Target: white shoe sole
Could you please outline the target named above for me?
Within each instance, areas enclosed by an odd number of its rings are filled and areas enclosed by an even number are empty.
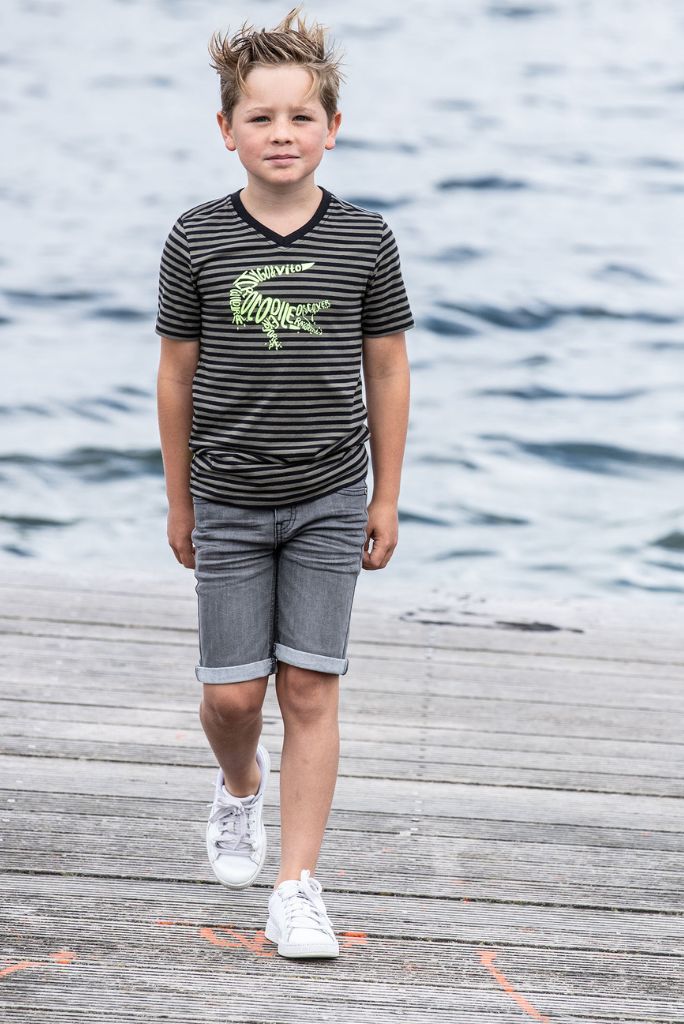
[[[277,926],[269,917],[265,930],[265,937],[277,945],[279,954],[286,957],[293,958],[322,957],[337,957],[339,953],[339,946],[337,942],[333,945],[329,942],[298,944],[289,944],[281,940],[280,932]]]

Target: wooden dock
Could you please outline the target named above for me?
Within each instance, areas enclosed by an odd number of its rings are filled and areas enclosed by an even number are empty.
[[[341,769],[317,873],[342,949],[337,960],[292,961],[279,957],[263,933],[279,847],[278,778],[282,726],[272,678],[264,708],[264,734],[275,771],[265,798],[270,857],[255,886],[235,894],[217,884],[205,857],[204,833],[215,775],[215,760],[197,718],[201,687],[193,675],[197,651],[194,576],[179,567],[178,579],[65,571],[5,571],[1,612],[0,921],[0,1017],[7,1024],[98,1024],[239,1022],[243,1024],[393,1024],[680,1023],[684,1020],[683,934],[684,656],[680,612],[592,602],[501,602],[468,596],[446,600],[431,594],[390,608],[356,604],[350,633],[350,670],[341,680]]]

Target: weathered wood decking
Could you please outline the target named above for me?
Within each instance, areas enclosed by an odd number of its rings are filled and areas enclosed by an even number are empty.
[[[205,857],[204,831],[216,765],[197,715],[201,686],[195,681],[196,611],[193,573],[180,571],[177,583],[107,574],[107,579],[55,570],[16,574],[0,587],[2,753],[0,757],[1,880],[0,1017],[9,1024],[96,1022],[273,1022],[515,1024],[526,1022],[681,1022],[684,1018],[682,947],[684,749],[681,620],[673,611],[639,619],[594,603],[500,605],[470,598],[447,603],[432,596],[391,609],[356,604],[351,628],[349,673],[340,680],[342,753],[337,787],[317,874],[343,950],[337,961],[287,961],[263,938],[267,898],[277,871],[279,754],[283,730],[272,680],[264,708],[264,735],[275,769],[267,794],[268,864],[254,887],[234,894],[216,883]]]

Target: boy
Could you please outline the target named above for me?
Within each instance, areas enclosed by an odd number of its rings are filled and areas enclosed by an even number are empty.
[[[161,336],[158,411],[168,502],[168,540],[179,563],[195,570],[199,628],[197,679],[204,684],[199,718],[219,764],[207,834],[208,859],[219,882],[234,890],[253,884],[264,863],[267,840],[262,818],[270,755],[261,742],[262,706],[271,672],[285,728],[280,770],[281,866],[270,898],[266,935],[285,957],[338,956],[339,947],[314,874],[333,797],[339,763],[338,678],[348,670],[347,643],[354,592],[360,569],[384,569],[397,543],[400,476],[408,422],[409,372],[404,332],[413,325],[394,236],[381,215],[346,202],[314,183],[314,172],[339,130],[337,63],[326,49],[323,27],[291,26],[300,4],[272,32],[244,26],[230,41],[215,34],[208,49],[220,78],[222,110],[216,116],[227,150],[236,151],[247,175],[246,187],[183,212],[168,233],[161,260],[156,333]],[[373,459],[374,497],[367,503],[367,439]],[[360,370],[363,361],[368,410],[364,407]]]

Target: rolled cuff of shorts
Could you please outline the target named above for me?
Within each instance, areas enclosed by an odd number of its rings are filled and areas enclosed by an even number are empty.
[[[322,672],[344,675],[348,670],[349,658],[335,658],[297,650],[275,642],[275,655],[276,659],[295,666]]]
[[[273,657],[259,661],[236,666],[218,667],[206,667],[196,664],[195,671],[197,680],[204,683],[229,683],[249,680],[273,674],[276,669]]]

